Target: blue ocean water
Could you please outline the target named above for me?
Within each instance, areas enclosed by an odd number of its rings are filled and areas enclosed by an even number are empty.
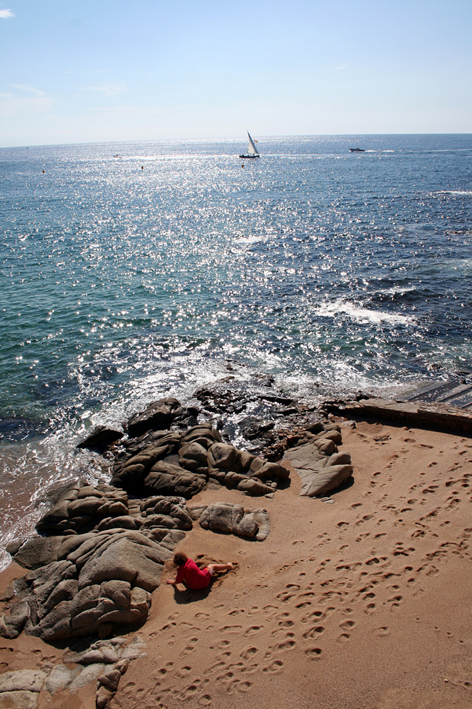
[[[153,399],[166,394],[185,400],[200,385],[227,373],[228,359],[239,378],[249,371],[271,373],[286,393],[312,400],[362,389],[372,393],[397,394],[425,379],[472,371],[471,297],[472,249],[472,135],[260,137],[261,160],[240,160],[237,155],[245,149],[245,141],[145,142],[0,149],[0,381],[0,505],[4,512],[4,529],[18,524],[19,510],[30,509],[49,482],[75,474],[80,466],[72,450],[80,435],[93,424],[118,422]],[[350,153],[349,147],[362,147],[365,153]]]

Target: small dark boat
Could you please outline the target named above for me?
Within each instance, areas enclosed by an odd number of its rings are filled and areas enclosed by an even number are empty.
[[[350,152],[365,152],[365,150],[357,147],[358,148],[349,148]]]

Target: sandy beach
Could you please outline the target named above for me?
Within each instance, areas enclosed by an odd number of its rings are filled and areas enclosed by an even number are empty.
[[[208,532],[196,525],[177,549],[194,558],[237,562],[237,568],[218,579],[209,592],[179,592],[164,583],[153,593],[151,617],[137,633],[144,642],[144,655],[132,661],[110,706],[123,709],[166,707],[257,707],[264,709],[292,706],[326,709],[439,709],[472,707],[472,576],[470,551],[471,519],[472,439],[451,434],[365,422],[350,423],[339,418],[344,442],[339,450],[351,453],[354,469],[352,484],[322,500],[298,496],[302,484],[294,471],[289,489],[277,491],[273,499],[243,499],[247,506],[267,508],[271,519],[271,533],[263,543]],[[1,640],[0,673],[22,669],[45,669],[60,662],[63,652],[23,633],[17,640]],[[73,693],[66,690],[53,695],[41,690],[38,707],[93,708],[95,701],[94,681]],[[188,506],[217,501],[242,502],[241,492],[224,489],[203,491]],[[24,575],[24,570],[13,564],[1,576],[2,592],[12,577]],[[175,570],[168,567],[163,578],[174,576]]]

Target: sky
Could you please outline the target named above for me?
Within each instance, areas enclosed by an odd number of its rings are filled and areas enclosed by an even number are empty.
[[[41,0],[0,0],[0,147],[140,140],[227,138],[243,137],[248,128],[254,136],[398,133],[472,133],[472,0],[165,0]]]

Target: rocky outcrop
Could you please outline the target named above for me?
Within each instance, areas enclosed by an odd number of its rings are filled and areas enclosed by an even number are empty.
[[[351,456],[346,452],[338,452],[337,446],[342,442],[339,426],[335,424],[328,424],[310,442],[287,451],[285,457],[290,461],[302,480],[302,486],[301,495],[312,497],[323,495],[334,490],[344,483],[352,474]]]
[[[96,450],[104,446],[112,474],[110,484],[72,484],[55,492],[53,507],[36,523],[39,536],[24,542],[17,540],[9,547],[15,561],[29,571],[19,584],[16,600],[0,621],[0,636],[15,638],[23,631],[51,642],[91,636],[105,638],[146,620],[151,604],[151,594],[159,585],[164,565],[197,519],[201,528],[254,541],[263,541],[270,532],[269,514],[262,508],[250,509],[242,505],[220,502],[209,505],[188,506],[187,502],[208,485],[212,487],[225,486],[250,496],[273,496],[275,491],[291,484],[288,466],[233,446],[209,423],[198,423],[195,418],[196,409],[182,407],[176,399],[164,398],[152,404],[124,424],[129,436],[117,438],[114,431],[97,430],[79,445]],[[251,423],[253,433],[279,436],[277,451],[284,452],[303,480],[302,495],[313,496],[326,493],[343,483],[353,473],[349,454],[337,452],[342,437],[338,426],[317,420],[301,407],[289,406],[287,416],[307,417],[292,433],[277,431],[275,423],[265,421],[258,429]],[[270,381],[259,386],[270,406],[294,404],[272,390]],[[120,669],[115,667],[113,676],[103,675],[102,696],[111,691]],[[210,407],[211,395],[200,391],[200,400]],[[242,404],[244,396],[232,393],[233,401]]]
[[[15,638],[23,630],[48,642],[96,633],[105,638],[121,626],[134,625],[146,619],[151,605],[151,593],[159,584],[165,561],[170,558],[176,545],[192,527],[192,520],[181,498],[156,496],[128,504],[128,496],[118,491],[119,500],[110,494],[110,486],[76,486],[66,491],[54,507],[38,523],[37,528],[44,533],[51,532],[51,537],[36,537],[24,543],[14,555],[14,561],[31,570],[26,576],[20,599],[0,621],[0,636]],[[78,512],[88,511],[87,531],[81,534],[76,522]]]
[[[287,469],[275,463],[271,463],[222,441],[220,434],[209,424],[200,424],[183,433],[176,431],[156,431],[140,441],[134,441],[121,453],[113,467],[112,486],[122,489],[133,495],[145,496],[150,494],[177,495],[189,499],[201,491],[209,481],[255,496],[270,494],[290,478]]]

